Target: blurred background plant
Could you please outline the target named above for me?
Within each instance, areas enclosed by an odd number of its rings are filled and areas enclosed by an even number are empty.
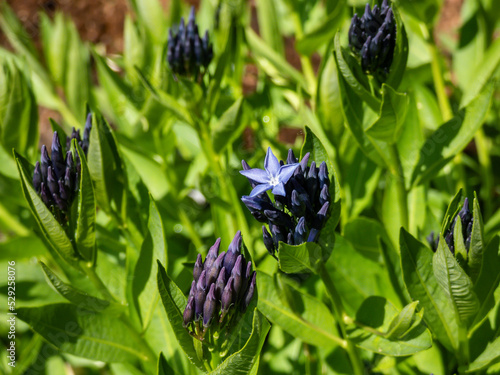
[[[329,224],[336,247],[324,266],[340,295],[347,314],[366,327],[384,331],[400,311],[416,312],[398,271],[401,226],[423,243],[430,231],[439,231],[450,201],[460,189],[470,198],[475,190],[482,208],[485,243],[494,242],[500,227],[500,157],[499,98],[496,83],[500,64],[499,9],[494,0],[396,0],[398,25],[404,24],[408,45],[400,33],[400,51],[408,50],[407,60],[379,91],[366,77],[347,48],[351,16],[364,13],[365,1],[236,0],[174,1],[147,0],[79,2],[62,1],[1,1],[0,6],[0,64],[0,256],[3,276],[9,261],[16,260],[17,282],[16,306],[24,309],[24,320],[32,323],[48,316],[60,324],[76,316],[85,330],[97,323],[104,326],[118,316],[128,318],[114,322],[116,330],[138,335],[125,343],[120,335],[109,338],[112,348],[117,342],[135,347],[138,340],[150,348],[132,355],[126,351],[110,354],[108,348],[90,341],[49,339],[43,329],[33,331],[18,319],[18,366],[11,370],[2,356],[0,363],[3,373],[69,373],[70,367],[84,373],[152,373],[157,357],[179,374],[198,373],[183,353],[158,297],[156,258],[160,258],[167,274],[186,295],[191,283],[193,262],[219,236],[225,249],[233,236],[240,229],[258,275],[258,308],[273,324],[260,357],[251,367],[267,374],[353,373],[345,351],[331,337],[340,334],[320,275],[285,277],[268,254],[262,240],[262,229],[239,199],[251,192],[246,179],[238,173],[243,158],[252,166],[261,165],[268,147],[283,161],[290,147],[298,153],[305,138],[304,152],[316,150],[315,162],[328,161],[339,210]],[[97,262],[85,276],[66,269],[50,249],[23,196],[12,148],[32,165],[38,160],[41,143],[49,146],[53,131],[70,134],[72,126],[83,131],[88,106],[97,114],[91,137],[100,148],[87,157],[96,198],[95,235]],[[458,366],[456,353],[442,342],[425,351],[427,342],[422,342],[417,355],[398,357],[399,346],[390,344],[381,351],[368,340],[357,342],[364,350],[360,361],[367,372],[451,374]],[[168,28],[177,29],[182,15],[186,19],[193,4],[200,32],[208,29],[214,57],[199,83],[174,75],[167,63]],[[471,348],[471,363],[499,333],[498,296],[490,314],[469,333],[484,338]],[[101,300],[70,299],[56,286],[57,273],[69,284]],[[106,302],[107,313],[83,314],[74,307],[83,304]],[[387,311],[384,323],[370,321],[367,311]],[[7,296],[1,295],[0,311],[7,312]],[[1,339],[6,341],[7,323],[1,322]],[[487,367],[500,357],[482,358]],[[362,82],[357,92],[352,82]]]

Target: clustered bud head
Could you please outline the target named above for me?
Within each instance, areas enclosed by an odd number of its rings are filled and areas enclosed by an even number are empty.
[[[468,198],[465,198],[463,205],[461,209],[454,218],[450,227],[445,233],[444,236],[446,242],[451,252],[455,255],[455,228],[457,224],[457,220],[460,219],[461,222],[462,236],[466,251],[469,252],[471,241],[474,218],[472,213],[469,209],[469,205]],[[434,232],[432,232],[427,236],[427,240],[434,252],[437,250],[439,241],[440,240],[439,235],[436,238]]]
[[[188,298],[188,302],[183,314],[183,324],[194,337],[203,340],[206,333],[211,327],[216,331],[220,331],[224,328],[230,326],[240,312],[244,312],[250,303],[255,292],[256,274],[252,269],[252,263],[246,261],[241,251],[243,245],[241,233],[239,230],[226,251],[219,254],[220,242],[220,237],[209,250],[204,263],[200,254],[198,256],[193,269],[193,280]]]
[[[46,206],[51,210],[56,218],[61,222],[67,221],[67,213],[79,188],[79,182],[81,174],[81,164],[80,159],[77,153],[73,154],[70,149],[72,139],[76,139],[86,156],[88,150],[90,131],[92,126],[91,117],[89,113],[85,126],[83,139],[81,139],[79,131],[73,130],[72,135],[66,139],[66,154],[64,151],[61,144],[58,133],[54,131],[51,148],[51,156],[49,156],[46,146],[43,145],[41,151],[41,160],[36,162],[33,177],[33,186]]]
[[[199,37],[198,26],[195,21],[195,12],[193,6],[188,19],[187,25],[182,17],[176,34],[171,28],[169,31],[167,56],[167,60],[173,72],[178,75],[196,78],[202,67],[206,69],[213,57],[213,52],[212,45],[209,40],[208,29],[202,38]]]
[[[387,0],[384,0],[380,8],[376,5],[371,9],[368,3],[366,5],[365,12],[360,19],[356,13],[352,19],[349,31],[349,44],[352,50],[361,60],[361,65],[363,70],[368,73],[381,75],[385,77],[389,71],[392,63],[396,40],[396,24],[392,9],[388,5]]]
[[[268,224],[268,229],[265,225],[262,227],[264,243],[269,253],[275,257],[280,241],[293,245],[297,245],[307,242],[317,242],[320,232],[327,220],[331,201],[329,191],[330,182],[327,165],[324,161],[318,167],[314,161],[308,166],[310,154],[306,154],[299,163],[292,150],[289,150],[286,162],[276,160],[277,166],[272,168],[274,155],[269,149],[265,164],[265,171],[250,168],[246,162],[242,160],[243,170],[239,172],[247,177],[253,189],[251,196],[243,196],[242,200],[254,217],[259,221]],[[273,188],[274,202],[265,192]]]

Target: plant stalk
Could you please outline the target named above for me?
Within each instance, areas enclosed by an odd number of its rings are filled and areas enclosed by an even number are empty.
[[[406,189],[403,169],[397,146],[392,144],[389,149],[391,153],[391,161],[393,165],[391,169],[392,174],[396,181],[397,194],[398,204],[400,212],[400,216],[401,224],[407,230],[409,225],[408,200],[408,193]]]
[[[335,287],[333,282],[324,265],[322,263],[319,268],[320,276],[325,286],[327,292],[333,304],[333,312],[336,320],[341,330],[341,333],[346,343],[345,349],[350,359],[354,375],[364,375],[364,365],[355,346],[348,338],[344,318],[346,314],[339,294]]]

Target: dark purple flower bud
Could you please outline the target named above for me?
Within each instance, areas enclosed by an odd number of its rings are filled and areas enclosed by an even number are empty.
[[[33,186],[37,193],[40,193],[41,186],[42,180],[42,176],[40,164],[37,160],[35,167],[33,175]]]
[[[53,166],[51,160],[49,156],[45,145],[42,145],[41,152],[41,169],[42,179],[43,181],[47,181],[48,169],[49,166]]]
[[[288,232],[287,236],[287,240],[286,243],[290,245],[294,245],[294,239],[293,234],[292,232]]]
[[[216,315],[217,302],[215,294],[215,284],[212,284],[208,293],[204,304],[203,313],[203,326],[206,328],[210,326],[213,320],[215,313]]]
[[[71,169],[67,168],[65,174],[64,179],[64,183],[66,187],[69,192],[73,192],[75,189],[75,176],[71,171]]]
[[[321,190],[325,184],[326,185],[329,186],[330,184],[328,168],[327,167],[326,162],[322,162],[320,165],[318,173],[318,177],[320,185]]]
[[[248,306],[249,306],[254,294],[256,286],[256,272],[254,271],[251,276],[251,280],[247,289],[244,295],[243,296],[241,303],[241,311],[244,312]]]
[[[203,263],[201,254],[198,254],[197,259],[194,266],[193,271],[193,275],[194,281],[196,281],[197,282],[200,276],[203,271]]]
[[[220,271],[217,279],[215,283],[215,292],[216,298],[220,300],[224,289],[226,285],[226,272],[224,266]]]
[[[321,229],[324,225],[325,224],[328,213],[330,203],[326,201],[318,212],[316,218],[315,217],[314,227],[318,229]]]
[[[47,207],[50,207],[52,204],[52,196],[46,184],[42,181],[41,186],[41,196],[42,200]]]
[[[297,158],[296,158],[292,149],[289,149],[286,162],[288,163],[286,164],[294,164],[298,162]]]
[[[58,194],[52,194],[52,197],[58,207],[61,211],[65,211],[67,207],[66,208],[66,203],[62,200]]]
[[[230,277],[223,291],[221,298],[221,310],[223,315],[227,313],[233,302],[235,296],[234,287],[233,282],[234,284],[234,278]]]
[[[268,252],[273,256],[274,256],[275,251],[275,247],[274,243],[273,238],[265,226],[262,226],[264,244]]]
[[[234,281],[233,280],[233,285],[235,293],[236,297],[237,296],[241,289],[241,288],[243,281],[243,264],[245,261],[242,255],[239,255],[232,270],[231,275]]]
[[[196,289],[196,281],[193,280],[191,286],[189,293],[188,298],[190,297],[194,297],[194,296]]]
[[[64,201],[68,202],[70,198],[69,193],[64,184],[63,178],[58,180],[59,190],[59,195],[63,201]]]
[[[323,185],[323,187],[320,193],[319,200],[320,205],[324,205],[325,203],[330,202],[330,198],[329,189],[328,185]]]
[[[196,289],[194,293],[195,305],[195,320],[199,320],[203,312],[203,308],[206,296],[206,290],[205,271],[203,271],[196,285]]]
[[[285,232],[281,230],[282,229],[278,226],[273,224],[270,225],[270,229],[273,239],[275,248],[278,249],[279,247],[279,242],[285,242]]]
[[[437,249],[439,241],[439,233],[436,239],[434,231],[431,231],[429,235],[426,238],[426,239],[430,246],[433,251],[435,252]]]
[[[303,173],[305,173],[308,163],[310,155],[309,151],[308,153],[306,153],[300,162],[300,166]]]
[[[212,266],[215,260],[217,259],[221,240],[219,237],[209,250],[206,257],[203,269],[208,272],[208,271]]]
[[[56,130],[53,135],[52,143],[51,152],[52,165],[57,179],[64,177],[65,167],[65,160],[60,140]]]
[[[235,263],[237,258],[241,253],[242,239],[241,235],[241,231],[238,231],[232,241],[228,248],[228,250],[224,259],[224,265],[226,272],[226,276],[228,279],[230,275]]]
[[[301,244],[305,242],[306,242],[307,236],[307,231],[305,217],[301,217],[299,220],[294,232],[293,236],[294,244],[297,245]]]
[[[294,225],[289,215],[288,215],[281,211],[275,210],[264,210],[264,215],[274,224],[278,225],[283,226],[289,229],[293,229]]]
[[[360,19],[356,14],[352,19],[349,31],[349,42],[351,49],[361,60],[361,64],[362,68],[365,72],[378,75],[382,80],[385,79],[392,63],[395,44],[396,27],[395,20],[392,10],[385,1],[380,8],[376,5],[371,11],[369,4],[367,4],[363,15]]]
[[[309,233],[309,235],[307,239],[307,242],[316,242],[319,236],[319,231],[317,229],[313,228],[312,228]]]
[[[249,260],[246,267],[245,278],[245,279],[249,280],[252,272],[252,262],[250,261]]]
[[[217,258],[214,262],[212,266],[207,272],[207,285],[210,285],[215,282],[221,270],[225,255],[225,252],[222,252]]]
[[[185,329],[191,322],[193,322],[195,313],[194,308],[195,310],[194,303],[195,305],[194,297],[191,296],[188,301],[187,305],[183,313],[183,325]]]
[[[59,190],[58,182],[54,171],[52,167],[50,166],[49,165],[47,172],[47,185],[51,194],[51,195],[58,194]]]

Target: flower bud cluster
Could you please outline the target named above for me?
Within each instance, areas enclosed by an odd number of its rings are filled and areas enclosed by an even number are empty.
[[[451,252],[455,255],[455,243],[454,232],[457,221],[459,218],[461,221],[462,234],[465,247],[466,251],[469,252],[471,241],[473,224],[474,220],[473,216],[469,208],[468,198],[465,198],[464,203],[462,208],[454,218],[452,223],[450,227],[444,235],[445,240]],[[426,238],[434,252],[437,250],[439,239],[439,234],[436,239],[433,232]]]
[[[281,166],[298,164],[292,175],[284,184],[284,195],[274,194],[274,202],[265,192],[252,196],[243,196],[242,201],[257,220],[268,224],[269,230],[265,225],[262,227],[264,243],[269,253],[274,257],[280,241],[292,245],[297,245],[307,242],[317,242],[321,230],[325,224],[328,216],[331,201],[329,191],[330,182],[328,169],[326,163],[322,162],[319,166],[313,161],[308,165],[310,154],[306,154],[299,163],[292,150],[289,150],[286,163],[280,161]],[[243,160],[243,170],[250,170],[248,164]],[[250,183],[254,189],[258,184],[249,177]]]
[[[356,13],[352,19],[349,31],[349,44],[353,52],[360,57],[362,69],[366,72],[374,74],[377,73],[388,74],[392,62],[396,39],[396,24],[392,9],[388,5],[387,0],[384,0],[380,8],[376,5],[371,9],[368,3],[366,5],[365,12],[360,19]]]
[[[204,263],[199,253],[193,269],[193,280],[189,294],[188,302],[183,314],[183,324],[195,338],[202,340],[209,327],[213,327],[217,332],[229,325],[238,312],[244,312],[250,303],[255,292],[256,284],[256,273],[252,269],[252,261],[247,262],[241,252],[243,239],[239,230],[226,251],[219,254],[220,237],[209,250]]]
[[[83,139],[80,138],[80,133],[73,128],[72,137],[68,137],[66,143],[66,154],[63,149],[57,131],[53,135],[51,150],[51,156],[49,156],[46,146],[43,145],[41,151],[41,160],[36,162],[33,177],[33,186],[46,206],[51,210],[60,221],[64,220],[79,187],[79,181],[81,173],[81,164],[80,159],[77,153],[73,154],[70,149],[72,139],[76,139],[85,154],[87,154],[89,143],[89,138],[92,125],[91,120],[91,114],[89,114],[85,126]]]
[[[194,7],[192,7],[186,26],[183,18],[182,18],[176,35],[171,28],[169,31],[167,57],[168,62],[173,72],[178,75],[192,77],[197,77],[201,67],[206,69],[213,57],[213,52],[212,45],[209,41],[208,29],[205,33],[203,38],[199,37],[198,26],[195,21]]]

